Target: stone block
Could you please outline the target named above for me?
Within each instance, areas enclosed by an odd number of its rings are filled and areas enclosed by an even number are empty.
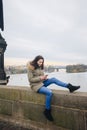
[[[12,110],[13,102],[9,101],[3,100],[0,99],[0,114],[7,115],[11,116],[12,114]]]
[[[20,91],[17,89],[15,89],[7,87],[1,87],[0,85],[0,99],[13,100],[19,100],[20,98]]]
[[[87,93],[83,92],[77,92],[71,93],[63,91],[53,91],[53,95],[52,104],[55,105],[66,107],[70,108],[83,109],[83,110],[87,109]]]
[[[25,119],[34,120],[34,121],[46,123],[47,120],[46,119],[43,113],[43,112],[45,108],[44,106],[39,104],[27,102],[28,103],[25,102],[23,103],[22,104],[22,111],[24,115],[24,117]]]
[[[68,129],[75,130],[86,130],[85,127],[85,125],[84,112],[78,109],[67,108],[55,106],[53,106],[52,109],[52,113],[54,117],[54,124],[61,127]]]

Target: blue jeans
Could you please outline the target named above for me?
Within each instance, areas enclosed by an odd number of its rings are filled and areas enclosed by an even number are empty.
[[[66,89],[68,84],[61,81],[55,78],[51,78],[49,79],[48,79],[43,82],[44,84],[38,91],[38,93],[43,94],[47,95],[46,96],[46,109],[50,109],[51,108],[51,104],[52,94],[53,96],[52,90],[51,90],[46,87],[52,84],[55,84],[62,87],[66,87]]]

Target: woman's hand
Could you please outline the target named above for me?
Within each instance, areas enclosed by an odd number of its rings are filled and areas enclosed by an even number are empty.
[[[46,80],[48,75],[43,75],[45,76],[41,76],[40,79],[42,80]]]

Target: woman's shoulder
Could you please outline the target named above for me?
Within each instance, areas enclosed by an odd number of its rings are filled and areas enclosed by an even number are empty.
[[[28,69],[30,70],[34,70],[34,66],[32,64],[31,66],[31,61],[28,61],[27,66]]]

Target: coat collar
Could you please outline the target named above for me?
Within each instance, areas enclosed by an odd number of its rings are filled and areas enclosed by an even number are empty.
[[[31,65],[29,61],[27,64],[28,69],[33,70],[34,70],[34,66]]]

